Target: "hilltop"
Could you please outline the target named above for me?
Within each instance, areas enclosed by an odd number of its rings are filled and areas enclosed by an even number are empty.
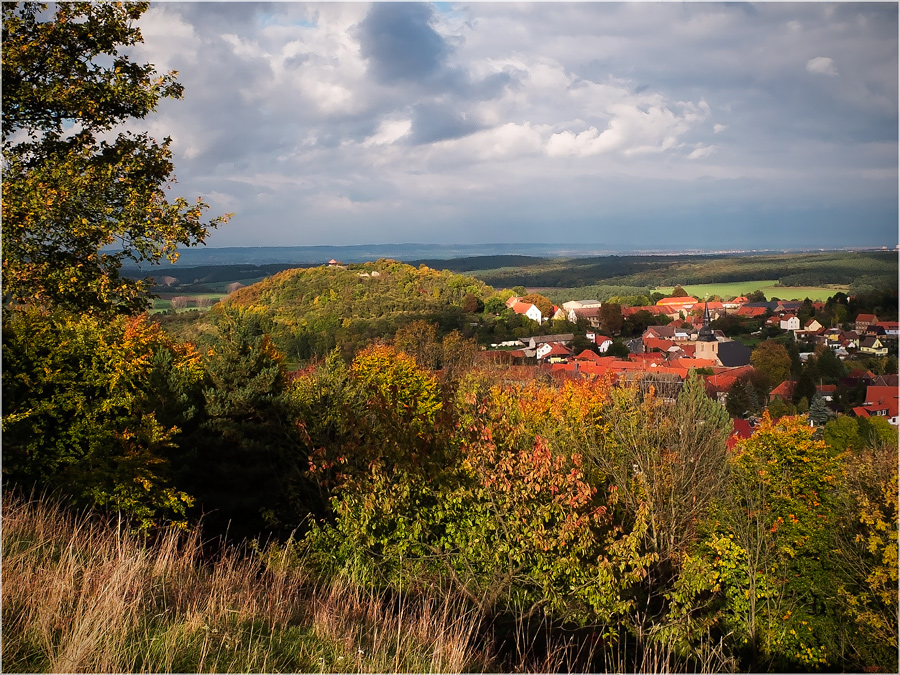
[[[233,308],[256,314],[271,324],[273,339],[290,358],[300,360],[324,353],[338,345],[349,351],[376,337],[392,336],[400,326],[417,319],[425,319],[437,323],[443,332],[464,326],[467,312],[495,293],[493,289],[477,279],[447,271],[438,271],[425,266],[415,267],[389,259],[358,264],[323,266],[286,270],[231,294],[216,311],[221,312]]]

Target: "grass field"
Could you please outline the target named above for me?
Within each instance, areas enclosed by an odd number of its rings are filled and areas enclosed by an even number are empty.
[[[224,293],[214,293],[180,294],[166,293],[152,300],[151,314],[173,309],[172,300],[173,297],[181,297],[186,298],[187,302],[186,306],[178,309],[177,311],[181,312],[199,309],[202,311],[208,310],[211,306],[218,302],[228,294]]]
[[[830,287],[796,287],[778,286],[776,280],[754,281],[688,285],[683,286],[684,290],[694,297],[702,299],[707,295],[718,295],[725,299],[728,299],[760,289],[765,295],[768,300],[774,297],[784,300],[802,300],[809,298],[814,301],[823,301],[840,291],[847,292],[848,286],[834,285]],[[672,293],[673,287],[659,287],[658,291],[667,294]]]

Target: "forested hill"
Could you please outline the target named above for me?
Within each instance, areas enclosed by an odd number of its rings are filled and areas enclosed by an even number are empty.
[[[418,318],[434,320],[446,331],[461,326],[466,314],[492,294],[494,290],[479,280],[447,271],[437,271],[424,266],[416,267],[386,259],[340,267],[323,266],[288,270],[232,294],[224,304],[261,313],[274,322],[273,336],[290,357],[303,359],[338,345],[359,345],[374,337],[392,336],[401,325]]]

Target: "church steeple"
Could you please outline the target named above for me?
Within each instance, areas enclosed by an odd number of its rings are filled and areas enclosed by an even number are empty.
[[[711,328],[710,323],[711,322],[708,306],[708,296],[705,300],[703,319],[703,323],[698,336],[697,340],[703,342],[717,342],[716,338]]]

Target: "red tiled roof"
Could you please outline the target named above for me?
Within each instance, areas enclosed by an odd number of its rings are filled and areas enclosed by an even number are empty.
[[[900,393],[896,387],[869,385],[867,388],[864,406],[869,409],[888,409],[888,417],[896,417],[900,411]]]
[[[863,407],[856,407],[851,410],[858,417],[870,417],[869,412]]]
[[[695,354],[696,346],[694,345],[680,344],[680,348],[686,356],[691,357]]]
[[[648,349],[657,349],[661,351],[665,351],[676,344],[674,341],[652,337],[648,337],[643,340],[644,346]]]
[[[560,343],[553,343],[553,345],[551,348],[542,358],[548,358],[551,356],[571,356],[572,352],[567,348]]]
[[[877,321],[877,317],[873,314],[859,314],[854,321],[859,322],[864,322],[873,323]]]
[[[783,398],[792,398],[795,386],[795,382],[788,380],[780,384],[772,390],[769,396],[770,400],[774,400],[774,398],[779,396]]]
[[[657,302],[657,306],[676,305],[690,305],[698,303],[698,299],[687,295],[687,297],[669,297],[661,299]]]
[[[532,303],[516,302],[512,307],[513,311],[519,314],[524,314],[528,312],[530,308],[534,306]]]
[[[754,431],[748,420],[733,418],[733,431],[726,443],[727,448],[731,449],[741,440],[747,439],[751,437]]]
[[[743,306],[739,308],[737,315],[742,316],[756,317],[765,315],[767,309],[763,307],[751,307]]]

